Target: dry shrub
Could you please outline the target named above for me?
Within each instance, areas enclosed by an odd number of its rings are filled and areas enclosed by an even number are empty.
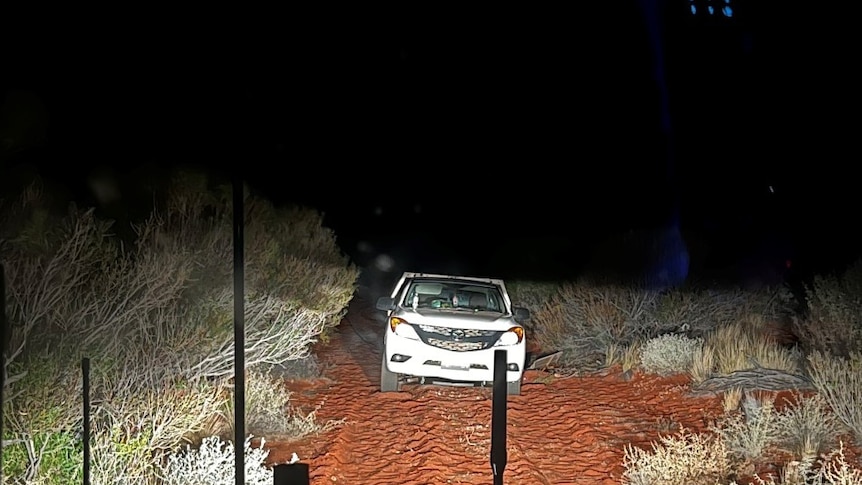
[[[653,316],[653,323],[656,335],[669,332],[682,330],[693,336],[702,336],[714,329],[740,320],[750,315],[762,316],[767,319],[775,319],[784,309],[784,303],[779,297],[778,291],[767,288],[756,290],[732,289],[707,289],[692,287],[669,289],[657,299]]]
[[[857,440],[862,440],[862,354],[853,352],[847,357],[837,357],[815,351],[807,356],[809,373],[813,384],[828,406],[841,422],[851,431]]]
[[[561,285],[556,283],[529,281],[514,281],[506,283],[507,289],[514,306],[527,308],[533,314],[538,313],[558,291]]]
[[[770,476],[765,480],[759,476],[755,476],[756,484],[762,485],[862,485],[862,471],[848,463],[844,452],[845,446],[841,441],[838,448],[824,455],[815,462],[795,461],[787,463],[782,471],[780,480],[776,482],[775,477]]]
[[[261,368],[255,368],[247,371],[245,404],[246,420],[245,424],[246,432],[258,436],[291,440],[301,438],[307,435],[327,431],[342,423],[342,421],[331,421],[320,424],[316,419],[316,410],[303,414],[290,406],[291,392],[286,388],[284,380],[274,375],[268,370]],[[234,414],[233,409],[234,397],[232,394],[225,407],[225,415],[232,431],[234,425],[233,418]]]
[[[645,334],[648,323],[648,314],[655,298],[655,293],[639,289],[616,286],[593,287],[585,283],[566,283],[533,318],[536,326],[536,339],[543,349],[564,349],[564,359],[570,364],[577,365],[602,361],[606,350],[612,344],[626,346],[636,341]]]
[[[840,276],[830,275],[816,276],[811,284],[806,289],[807,315],[793,320],[793,330],[806,352],[819,351],[846,357],[852,352],[862,352],[862,259],[852,265]]]
[[[210,189],[205,177],[185,174],[169,185],[164,205],[134,227],[137,237],[131,242],[113,236],[110,223],[96,217],[94,211],[71,207],[66,213],[49,211],[38,190],[26,190],[18,204],[6,204],[0,216],[0,257],[6,267],[11,338],[2,367],[7,376],[4,406],[5,440],[21,445],[20,464],[4,460],[3,467],[21,472],[8,480],[69,484],[77,467],[74,455],[59,463],[45,458],[69,453],[58,449],[35,449],[34,442],[51,443],[51,433],[66,433],[79,423],[68,396],[80,396],[80,381],[75,376],[83,355],[93,360],[94,483],[150,483],[161,456],[198,436],[219,432],[215,418],[228,398],[224,384],[233,373],[232,219],[229,192]],[[353,293],[358,272],[337,249],[332,233],[323,227],[321,214],[300,208],[278,210],[266,201],[248,197],[246,219],[246,365],[278,364],[307,356],[310,344],[325,335],[326,329],[338,323]],[[314,422],[312,413],[302,418],[303,427]]]
[[[751,462],[761,458],[766,450],[778,443],[781,436],[779,414],[774,405],[774,396],[766,396],[759,398],[750,392],[745,392],[741,404],[742,412],[724,415],[712,429],[723,441],[732,455],[746,462]]]
[[[778,426],[781,434],[782,447],[795,454],[800,461],[812,464],[821,453],[835,444],[834,440],[844,429],[836,416],[832,413],[823,397],[817,394],[807,397],[796,391],[792,400],[787,400],[787,405],[780,414]]]
[[[738,409],[742,401],[743,393],[743,389],[739,387],[735,387],[724,392],[722,398],[723,409],[725,413],[730,413]]]
[[[669,375],[688,372],[698,351],[703,345],[703,338],[691,338],[684,335],[674,334],[665,334],[648,340],[642,347],[640,353],[640,362],[643,369],[647,372],[662,375]]]

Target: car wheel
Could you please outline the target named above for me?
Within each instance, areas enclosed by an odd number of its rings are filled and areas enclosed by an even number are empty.
[[[507,382],[507,394],[510,395],[520,395],[521,389],[521,382],[519,379],[518,381],[512,382]]]
[[[381,363],[381,369],[380,388],[381,392],[393,392],[400,391],[400,374],[392,372],[387,368],[385,352],[384,351]]]

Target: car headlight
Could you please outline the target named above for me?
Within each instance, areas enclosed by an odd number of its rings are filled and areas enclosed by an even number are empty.
[[[507,331],[500,337],[495,345],[502,346],[516,345],[522,342],[524,337],[524,331],[523,327],[517,326],[511,328]]]
[[[390,317],[389,321],[389,325],[392,332],[401,337],[417,340],[420,339],[413,326],[403,319],[398,317]]]

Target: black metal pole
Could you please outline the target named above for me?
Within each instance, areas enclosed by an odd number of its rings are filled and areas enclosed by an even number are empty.
[[[245,345],[244,304],[244,221],[243,182],[241,177],[236,173],[233,181],[234,277],[234,306],[235,374],[234,383],[235,469],[236,485],[245,485],[244,451],[245,431],[245,363],[244,349]]]
[[[83,485],[90,485],[91,481],[90,476],[90,460],[91,462],[90,438],[90,359],[86,357],[82,359],[83,395],[83,431],[82,435],[83,445]]]
[[[273,467],[273,471],[274,485],[310,485],[309,474],[309,468],[308,464],[302,463],[295,463],[293,464],[280,464]]]
[[[7,351],[7,330],[6,307],[5,270],[4,264],[0,263],[0,365],[4,366],[0,370],[0,464],[3,464],[3,447],[2,443],[3,431],[3,417],[5,386],[6,382],[5,355]],[[3,483],[2,465],[0,467],[0,483]]]
[[[507,427],[507,403],[508,393],[506,377],[507,351],[502,349],[495,350],[493,391],[492,404],[491,445],[490,460],[494,478],[494,485],[503,485],[503,474],[507,461],[506,439]]]

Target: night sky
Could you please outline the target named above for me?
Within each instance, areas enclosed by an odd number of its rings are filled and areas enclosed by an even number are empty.
[[[682,239],[692,274],[736,266],[745,278],[782,270],[789,259],[804,272],[837,268],[858,256],[856,168],[858,161],[858,77],[850,60],[855,33],[829,12],[796,10],[777,2],[734,2],[732,17],[704,14],[708,2],[641,0],[629,2],[579,2],[565,11],[481,10],[261,12],[249,21],[172,16],[153,23],[131,13],[103,23],[88,15],[17,24],[3,33],[3,190],[32,169],[86,199],[86,178],[96,172],[116,175],[131,208],[144,181],[153,181],[178,164],[195,165],[221,174],[240,173],[256,191],[279,203],[300,203],[322,209],[346,252],[365,266],[385,252],[404,270],[446,270],[518,277],[571,277],[588,270],[630,264],[651,273]]]

